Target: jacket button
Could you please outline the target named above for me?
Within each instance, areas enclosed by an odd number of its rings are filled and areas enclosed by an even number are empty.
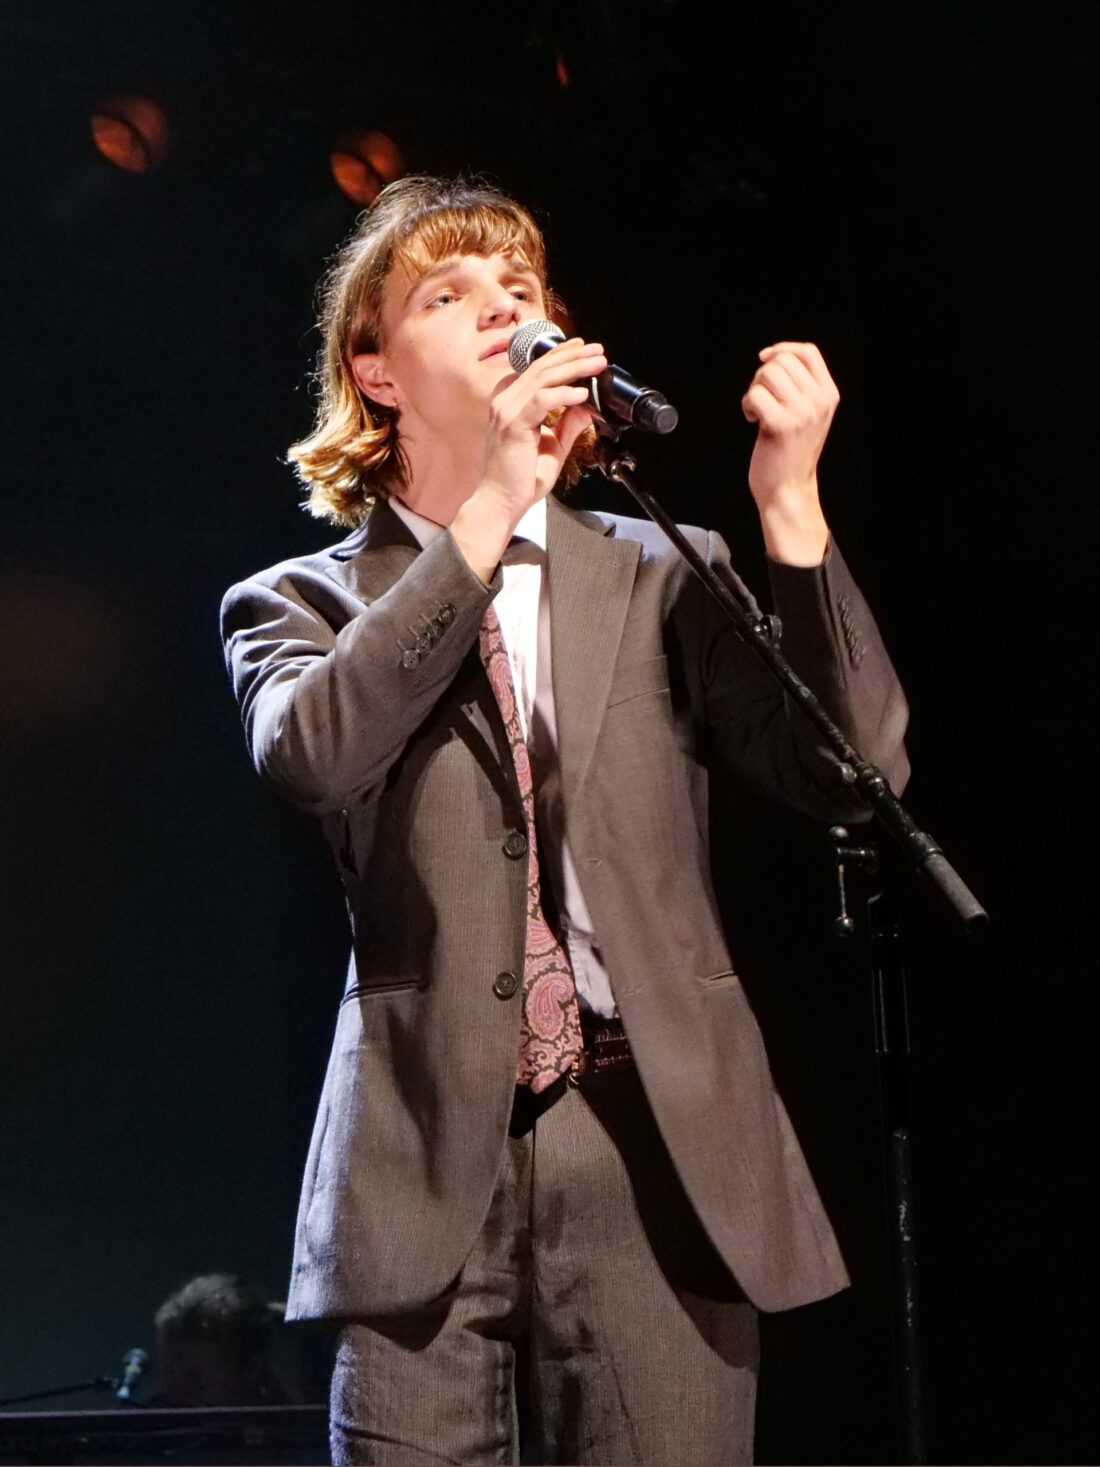
[[[503,852],[512,859],[518,859],[526,853],[528,845],[527,839],[524,834],[519,831],[512,831],[507,836],[503,844]]]
[[[514,996],[519,986],[519,979],[514,972],[506,970],[498,974],[493,984],[493,991],[498,998],[505,1000]]]
[[[450,626],[455,621],[456,611],[453,605],[446,604],[439,609],[438,617],[444,627]]]
[[[409,648],[404,651],[402,658],[402,666],[406,669],[411,670],[417,667],[421,660],[421,655],[419,651],[414,648]]]

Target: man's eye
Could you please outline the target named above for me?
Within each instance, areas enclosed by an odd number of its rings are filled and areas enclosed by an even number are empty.
[[[437,293],[428,303],[430,308],[451,303],[456,299],[456,292],[448,288]]]
[[[534,293],[532,289],[524,286],[517,286],[512,289],[512,294],[518,299],[531,302],[534,298]]]

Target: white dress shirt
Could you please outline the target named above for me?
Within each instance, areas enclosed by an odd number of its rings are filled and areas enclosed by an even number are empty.
[[[535,771],[557,761],[557,731],[552,682],[549,595],[546,575],[546,503],[541,500],[522,517],[502,560],[503,585],[494,602],[510,664],[522,729]],[[617,1013],[610,982],[596,943],[592,921],[579,884],[566,837],[562,836],[557,856],[560,863],[562,933],[571,959],[578,997],[582,1007],[608,1019]],[[393,496],[389,503],[423,548],[444,531],[443,527],[415,512]]]

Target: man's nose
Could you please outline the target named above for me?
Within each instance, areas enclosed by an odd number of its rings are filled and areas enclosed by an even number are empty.
[[[481,315],[483,326],[497,326],[513,323],[518,324],[521,319],[521,302],[508,290],[503,287],[490,289],[483,305]]]

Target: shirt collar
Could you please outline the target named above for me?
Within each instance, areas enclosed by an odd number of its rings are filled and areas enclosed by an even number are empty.
[[[393,510],[409,529],[424,549],[444,532],[444,527],[412,510],[395,496],[391,496],[389,503]],[[546,503],[544,499],[534,504],[522,517],[518,523],[513,538],[513,544],[518,540],[527,540],[545,552],[547,535],[546,524],[547,516]]]

